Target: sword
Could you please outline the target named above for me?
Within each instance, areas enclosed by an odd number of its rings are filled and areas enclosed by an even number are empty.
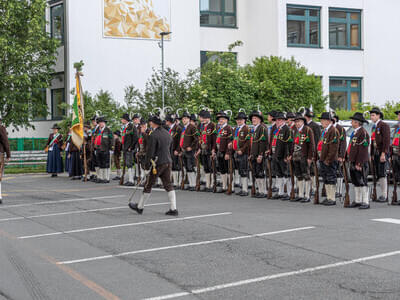
[[[146,175],[145,185],[143,186],[146,186],[150,177],[150,173],[154,174],[152,175],[157,175],[156,164],[158,158],[157,156],[154,160],[152,159],[150,160],[152,167],[151,169]],[[137,183],[133,192],[128,201],[128,205],[129,204],[135,195],[139,187],[139,183]]]

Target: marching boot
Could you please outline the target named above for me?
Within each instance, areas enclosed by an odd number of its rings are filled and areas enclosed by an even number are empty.
[[[246,177],[242,177],[241,180],[242,189],[240,194],[238,195],[243,196],[248,196],[248,178]]]
[[[147,201],[150,197],[151,194],[149,193],[142,193],[139,201],[137,204],[132,202],[129,203],[129,207],[133,210],[135,210],[138,214],[142,214],[143,212],[144,206]]]
[[[303,194],[304,196],[305,181],[303,180],[299,180],[297,181],[298,191],[298,197],[293,198],[295,199],[290,200],[291,202],[302,201],[304,199]]]
[[[387,196],[387,178],[385,177],[379,179],[379,183],[382,194],[377,200],[377,202],[383,203],[388,201]]]
[[[171,191],[169,192],[168,193],[168,198],[170,202],[170,210],[165,213],[167,215],[174,216],[178,216],[178,211],[176,205],[176,195],[175,191]]]
[[[134,181],[133,174],[133,170],[132,168],[128,168],[128,181],[123,184],[126,186],[134,186],[133,179]]]
[[[368,209],[370,208],[369,199],[369,188],[368,186],[364,186],[360,188],[361,190],[361,198],[362,202],[360,206],[359,205],[359,209]]]

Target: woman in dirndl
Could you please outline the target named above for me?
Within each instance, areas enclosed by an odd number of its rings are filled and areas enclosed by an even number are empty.
[[[53,132],[49,137],[46,146],[48,152],[47,163],[47,168],[46,166],[47,173],[52,174],[51,177],[57,177],[57,174],[63,172],[63,162],[61,156],[62,135],[59,133],[60,127],[55,123],[52,128]]]

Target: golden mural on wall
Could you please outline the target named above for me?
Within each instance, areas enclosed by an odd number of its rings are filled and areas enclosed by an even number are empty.
[[[160,39],[160,33],[170,31],[170,0],[104,0],[104,36],[109,37],[131,38],[154,39]]]

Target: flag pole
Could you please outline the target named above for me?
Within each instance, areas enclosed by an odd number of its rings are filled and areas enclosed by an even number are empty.
[[[83,142],[83,147],[84,165],[84,182],[87,182],[87,176],[88,172],[87,165],[87,161],[86,146],[87,142],[84,135]],[[84,98],[83,96],[81,83],[80,76],[83,74],[79,72],[77,72],[77,76],[78,82],[80,88],[81,104],[82,116],[83,124],[85,119],[84,108]],[[84,123],[83,126],[85,126]]]

